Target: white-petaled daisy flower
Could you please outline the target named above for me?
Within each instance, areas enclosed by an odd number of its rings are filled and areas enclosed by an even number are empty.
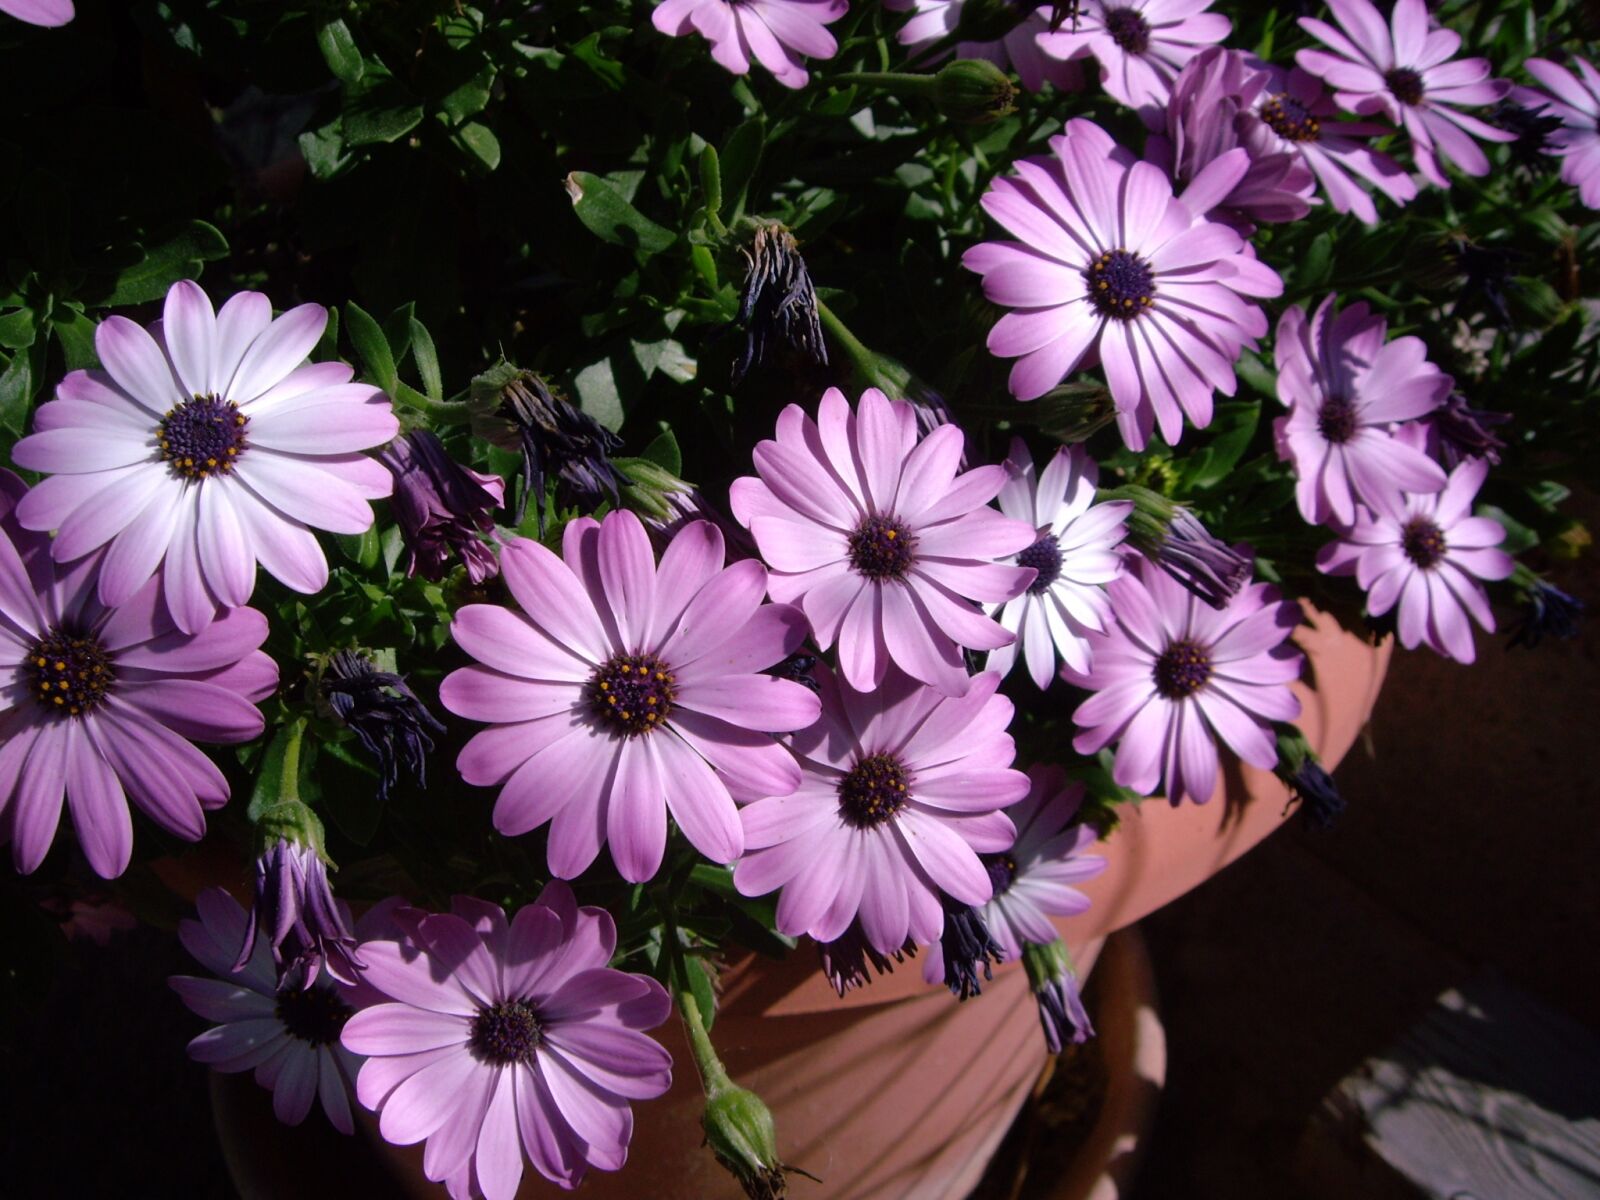
[[[1042,473],[1037,471],[1022,439],[1015,438],[1007,461],[1010,477],[997,496],[1002,512],[1036,527],[1039,537],[1016,557],[1018,566],[1035,568],[1037,576],[1021,595],[989,610],[1017,640],[990,653],[984,668],[1007,676],[1020,657],[1026,661],[1029,675],[1041,690],[1049,685],[1056,672],[1057,656],[1078,671],[1089,670],[1088,632],[1104,632],[1112,610],[1103,587],[1122,573],[1122,560],[1116,549],[1125,537],[1131,502],[1117,501],[1095,505],[1098,470],[1081,446],[1060,447]]]
[[[328,566],[312,528],[354,535],[372,526],[370,500],[391,494],[390,471],[360,452],[391,440],[399,427],[380,389],[350,382],[353,370],[343,362],[305,363],[328,321],[320,305],[303,304],[274,319],[265,294],[238,292],[216,312],[203,290],[182,280],[167,293],[163,320],[148,329],[117,315],[98,326],[95,342],[104,370],[72,371],[35,415],[34,432],[13,447],[16,464],[48,475],[17,506],[17,520],[28,529],[57,532],[51,547],[56,562],[71,562],[105,546],[97,593],[108,608],[123,604],[159,570],[163,596],[175,624],[187,634],[206,628],[220,608],[242,607],[253,594],[257,563],[296,592],[315,593],[327,584]]]

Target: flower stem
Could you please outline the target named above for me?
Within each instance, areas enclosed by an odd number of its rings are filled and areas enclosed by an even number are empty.
[[[712,1096],[732,1086],[732,1082],[716,1051],[703,1022],[698,1003],[690,990],[676,992],[675,1000],[688,1035],[696,1063],[707,1095]]]
[[[901,72],[846,72],[831,78],[828,82],[843,85],[859,85],[878,88],[892,93],[905,94],[926,94],[934,88],[935,80],[932,75]]]
[[[303,718],[297,718],[286,727],[284,748],[279,785],[278,803],[283,804],[301,804],[301,799],[298,788],[301,751],[307,721]]]

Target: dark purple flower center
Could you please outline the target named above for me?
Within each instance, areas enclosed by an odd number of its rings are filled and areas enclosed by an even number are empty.
[[[1327,441],[1334,444],[1342,444],[1350,440],[1357,428],[1357,419],[1355,407],[1348,400],[1338,397],[1330,397],[1322,406],[1318,415],[1318,427],[1320,432]]]
[[[1152,268],[1142,257],[1123,249],[1103,253],[1091,263],[1085,274],[1090,296],[1102,314],[1121,320],[1131,320],[1151,307],[1156,290]]]
[[[97,639],[54,628],[29,648],[24,666],[31,678],[33,694],[43,708],[59,715],[76,717],[94,709],[102,702],[115,678],[111,658]]]
[[[1007,853],[980,856],[992,886],[993,897],[998,898],[1006,893],[1012,885],[1018,873],[1018,865],[1014,857]]]
[[[1260,111],[1261,119],[1279,136],[1288,141],[1299,143],[1317,142],[1320,138],[1320,121],[1302,103],[1286,93],[1281,93],[1270,98]]]
[[[902,578],[912,563],[916,538],[898,518],[893,516],[869,516],[849,538],[849,561],[852,568],[859,574],[876,581],[896,580]]]
[[[1443,532],[1435,522],[1425,517],[1414,517],[1402,527],[1401,547],[1406,557],[1422,569],[1431,569],[1444,558],[1448,546]]]
[[[168,462],[173,473],[182,478],[200,480],[231,472],[240,454],[247,448],[246,435],[248,419],[232,401],[225,401],[214,395],[195,396],[167,411],[158,428],[157,439],[162,459]]]
[[[1131,8],[1113,8],[1104,13],[1104,27],[1116,45],[1126,53],[1140,56],[1148,51],[1151,37],[1151,27],[1141,13]]]
[[[332,986],[315,986],[308,988],[288,987],[278,993],[275,1014],[291,1036],[315,1046],[329,1045],[337,1042],[343,1027],[353,1011]]]
[[[1035,568],[1038,573],[1033,583],[1028,586],[1028,592],[1035,595],[1043,593],[1060,577],[1063,561],[1059,543],[1054,535],[1046,534],[1019,554],[1017,560],[1019,566]]]
[[[480,1010],[477,1016],[472,1020],[468,1044],[472,1052],[483,1061],[497,1065],[530,1064],[543,1040],[543,1026],[530,1002],[523,1000],[503,1002]]]
[[[1409,106],[1417,106],[1422,102],[1424,95],[1424,84],[1421,74],[1410,68],[1397,67],[1386,72],[1385,81],[1389,89],[1396,99]]]
[[[671,711],[676,692],[674,677],[669,667],[654,655],[616,655],[596,669],[587,686],[589,700],[595,712],[614,730],[626,736],[637,736],[647,733],[661,725]]]
[[[1166,698],[1176,700],[1192,695],[1209,681],[1214,670],[1209,648],[1189,639],[1182,639],[1170,643],[1154,665],[1153,676],[1157,691]]]
[[[907,804],[909,779],[907,771],[898,758],[890,754],[876,754],[860,760],[843,779],[838,786],[840,813],[847,824],[859,829],[870,829],[891,819]]]

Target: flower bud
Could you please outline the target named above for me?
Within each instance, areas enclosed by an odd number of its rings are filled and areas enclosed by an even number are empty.
[[[1088,383],[1064,384],[1050,390],[1035,403],[1032,413],[1033,418],[1042,430],[1062,442],[1070,444],[1082,443],[1116,419],[1116,409],[1109,390],[1100,385]]]
[[[376,669],[367,658],[352,649],[335,652],[320,688],[335,717],[354,733],[379,770],[378,798],[386,803],[403,767],[420,787],[426,787],[426,757],[434,745],[431,734],[444,732],[444,727],[412,692],[401,675]]]
[[[1080,1044],[1096,1034],[1083,1003],[1071,957],[1064,943],[1059,938],[1053,943],[1025,943],[1023,947],[1023,963],[1038,1005],[1041,1026],[1048,1048],[1052,1054],[1059,1054],[1067,1043]]]
[[[1213,536],[1185,506],[1138,485],[1126,485],[1099,493],[1099,500],[1129,500],[1135,505],[1128,519],[1128,542],[1205,603],[1220,611],[1252,577],[1253,560]]]
[[[774,1121],[768,1108],[753,1091],[730,1084],[707,1098],[702,1123],[707,1141],[716,1157],[740,1182],[747,1196],[755,1200],[776,1200],[786,1194],[787,1186],[784,1166],[778,1159]]]
[[[251,959],[259,931],[267,931],[275,963],[289,962],[283,973],[292,986],[311,987],[322,969],[341,982],[353,985],[362,966],[346,915],[331,894],[322,847],[323,833],[320,821],[304,803],[291,799],[271,806],[255,826],[262,849],[255,864],[254,902],[235,970],[239,970]]]
[[[1584,602],[1549,583],[1524,566],[1519,565],[1511,580],[1518,589],[1520,618],[1509,642],[1509,646],[1522,646],[1532,649],[1547,635],[1567,640],[1577,635],[1579,622],[1585,610]]]
[[[1301,732],[1293,726],[1279,725],[1277,729],[1278,762],[1273,772],[1291,791],[1290,803],[1302,803],[1308,819],[1318,829],[1329,829],[1346,807],[1346,803],[1330,775],[1321,765],[1317,755]]]
[[[499,477],[480,473],[451,460],[436,434],[420,429],[398,437],[376,456],[395,478],[391,504],[405,544],[405,572],[437,582],[445,577],[452,552],[461,559],[474,586],[497,574],[500,567],[492,549],[479,535],[493,532],[493,512],[503,504],[504,483]]]
[[[957,59],[945,65],[935,74],[932,95],[935,104],[941,113],[958,122],[969,124],[986,124],[997,120],[1014,112],[1017,89],[1008,76],[993,63],[983,59]]]
[[[794,235],[781,223],[769,222],[757,226],[748,249],[739,248],[748,266],[738,322],[745,332],[745,345],[732,367],[732,383],[736,388],[750,370],[769,360],[776,351],[786,348],[823,367],[829,362],[821,327],[815,290]]]

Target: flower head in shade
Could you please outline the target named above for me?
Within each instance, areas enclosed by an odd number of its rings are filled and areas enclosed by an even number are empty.
[[[45,27],[59,27],[71,22],[75,14],[73,0],[0,0],[0,11],[28,24]]]
[[[1057,937],[1051,918],[1079,914],[1089,907],[1089,899],[1072,885],[1100,874],[1106,867],[1105,857],[1086,852],[1095,845],[1098,836],[1092,827],[1074,822],[1084,798],[1084,785],[1067,780],[1064,769],[1056,764],[1029,768],[1030,792],[1006,811],[1018,830],[1013,848],[984,858],[995,892],[983,909],[984,917],[1009,962],[1021,958],[1026,943],[1049,943]]]
[[[817,943],[823,973],[840,997],[852,990],[870,984],[873,976],[892,973],[895,966],[916,955],[918,946],[909,939],[891,954],[881,953],[868,942],[857,920],[843,934],[831,941]]]
[[[1253,110],[1266,92],[1270,74],[1243,52],[1211,45],[1192,58],[1178,74],[1166,112],[1163,131],[1149,136],[1144,158],[1157,164],[1185,189],[1184,201],[1195,216],[1223,222],[1247,237],[1258,223],[1281,223],[1299,219],[1309,213],[1315,182],[1310,166],[1291,148],[1245,137]],[[1249,155],[1248,169],[1238,178],[1224,166],[1225,177],[1233,182],[1226,192],[1212,185],[1208,169],[1230,150],[1243,145]]]
[[[1038,1006],[1041,1026],[1050,1054],[1059,1054],[1067,1044],[1081,1044],[1096,1034],[1082,1001],[1079,983],[1065,944],[1056,938],[1052,943],[1030,943],[1025,946],[1023,960]]]
[[[1279,761],[1274,772],[1290,791],[1290,803],[1301,803],[1307,819],[1316,829],[1330,829],[1346,808],[1346,803],[1330,774],[1323,768],[1318,757],[1303,733],[1291,726],[1282,726],[1277,735]]]
[[[1146,560],[1137,560],[1126,575],[1109,586],[1116,623],[1106,635],[1093,637],[1092,670],[1084,675],[1064,668],[1063,677],[1096,693],[1077,708],[1073,719],[1081,728],[1073,747],[1090,755],[1117,741],[1113,778],[1120,785],[1148,795],[1161,790],[1175,806],[1186,798],[1202,804],[1214,796],[1218,773],[1217,739],[1248,763],[1270,770],[1277,758],[1272,722],[1296,718],[1301,707],[1287,685],[1300,675],[1302,656],[1287,640],[1301,617],[1296,604],[1278,600],[1276,589],[1262,583],[1247,587],[1220,610],[1209,608]]]
[[[1473,409],[1464,395],[1458,392],[1451,392],[1440,407],[1430,414],[1428,420],[1429,433],[1428,448],[1442,460],[1446,469],[1453,469],[1468,458],[1482,458],[1495,465],[1500,463],[1500,452],[1506,449],[1506,442],[1493,430],[1513,419],[1510,413]]]
[[[1019,19],[1007,29],[994,31],[993,38],[976,36],[955,42],[954,53],[958,59],[982,59],[1016,72],[1026,90],[1038,92],[1048,83],[1062,91],[1078,91],[1083,85],[1082,67],[1078,61],[1067,61],[1045,54],[1038,44],[1037,37],[1051,30],[1047,5],[1015,5]],[[927,49],[950,35],[969,32],[960,28],[967,13],[982,5],[971,0],[885,0],[885,9],[913,14],[896,36],[899,42],[916,53]]]
[[[1136,550],[1203,602],[1216,609],[1224,608],[1252,576],[1254,559],[1215,537],[1189,509],[1159,494],[1135,485],[1124,485],[1108,495],[1133,502],[1133,510],[1128,519],[1128,547]]]
[[[1412,335],[1385,341],[1387,322],[1361,301],[1335,310],[1336,296],[1330,294],[1309,318],[1299,305],[1286,309],[1279,321],[1275,342],[1279,397],[1290,411],[1275,424],[1280,457],[1293,463],[1297,478],[1296,494],[1301,515],[1307,522],[1351,524],[1360,505],[1387,512],[1399,510],[1405,492],[1435,492],[1444,486],[1445,472],[1422,452],[1392,435],[1395,424],[1427,416],[1438,408],[1450,392],[1452,380],[1426,358],[1425,343]]]
[[[738,320],[745,333],[745,346],[732,367],[732,382],[736,387],[750,370],[784,347],[819,365],[827,365],[828,357],[819,319],[815,289],[793,234],[783,225],[773,222],[757,226],[749,249],[739,248],[747,263],[747,275]]]
[[[1475,660],[1472,620],[1489,633],[1496,627],[1486,594],[1479,580],[1505,580],[1515,567],[1514,560],[1500,548],[1505,529],[1491,518],[1470,516],[1472,503],[1490,468],[1485,459],[1470,459],[1452,470],[1443,489],[1435,494],[1407,494],[1404,505],[1391,514],[1360,510],[1353,527],[1338,540],[1324,546],[1317,556],[1318,569],[1331,574],[1353,574],[1367,595],[1366,609],[1376,617],[1398,609],[1397,634],[1408,650],[1424,642],[1439,653],[1466,664]]]
[[[996,608],[1002,627],[1016,635],[1016,643],[990,652],[985,667],[1005,677],[1020,659],[1026,662],[1029,675],[1040,689],[1048,687],[1055,675],[1058,656],[1083,671],[1089,668],[1086,633],[1103,631],[1111,612],[1103,587],[1122,572],[1122,556],[1116,550],[1127,534],[1126,522],[1133,504],[1123,501],[1094,504],[1098,470],[1081,447],[1060,447],[1042,472],[1037,471],[1022,439],[1013,439],[1007,464],[1011,473],[999,496],[1000,509],[1008,516],[1024,521],[1037,531],[1037,540],[1018,555],[1017,564],[1033,568],[1039,573],[1020,596]]]
[[[379,771],[378,798],[387,803],[403,769],[420,787],[426,787],[426,760],[434,747],[433,734],[444,733],[444,728],[398,674],[377,670],[367,657],[351,649],[335,652],[320,686],[332,711],[355,734],[364,751],[373,760]]]
[[[1120,103],[1138,110],[1152,128],[1159,125],[1178,71],[1205,46],[1222,41],[1232,30],[1227,17],[1207,11],[1209,0],[1082,0],[1074,17],[1039,35],[1038,44],[1046,54],[1065,61],[1091,55],[1099,62],[1101,83],[1107,93]]]
[[[1340,110],[1317,77],[1297,67],[1286,72],[1276,66],[1264,65],[1268,80],[1239,122],[1239,137],[1255,156],[1278,151],[1299,155],[1314,174],[1334,211],[1352,213],[1369,226],[1379,218],[1372,197],[1356,181],[1364,180],[1400,205],[1414,199],[1418,190],[1405,170],[1389,156],[1367,146],[1370,140],[1390,132],[1385,125],[1342,119]]]
[[[942,901],[945,910],[944,925],[937,943],[932,946],[926,959],[924,976],[928,982],[944,984],[958,1000],[964,1001],[981,994],[981,982],[992,981],[992,966],[1005,960],[1005,954],[987,926],[982,907],[953,901],[945,896]]]
[[[1530,572],[1526,572],[1526,578],[1517,578],[1521,588],[1519,619],[1508,645],[1535,648],[1546,635],[1565,640],[1575,637],[1586,607],[1583,601]],[[1519,567],[1519,576],[1526,570]]]
[[[341,362],[305,363],[327,324],[325,308],[304,304],[274,319],[265,294],[238,292],[217,311],[197,284],[181,280],[168,291],[162,323],[148,330],[121,316],[108,317],[96,330],[95,344],[104,370],[72,371],[35,415],[34,433],[16,443],[12,456],[20,466],[50,475],[18,505],[17,518],[27,529],[58,531],[50,550],[58,562],[71,562],[105,546],[98,582],[99,601],[112,608],[124,603],[159,570],[166,605],[180,631],[198,632],[223,608],[243,606],[253,594],[258,563],[292,590],[315,594],[326,584],[329,568],[312,529],[359,534],[374,522],[369,500],[390,495],[390,473],[360,451],[388,442],[398,430],[388,400],[378,388],[351,383],[352,369]]]
[[[397,438],[377,456],[395,478],[392,505],[405,545],[405,567],[408,575],[421,574],[426,580],[443,580],[453,554],[461,559],[474,586],[498,573],[498,564],[492,549],[480,536],[494,530],[493,512],[504,503],[504,482],[497,476],[482,474],[451,460],[437,436],[426,430],[416,430]]]
[[[801,684],[760,673],[797,650],[805,635],[805,618],[789,605],[762,605],[768,579],[759,561],[744,560],[725,567],[722,534],[709,522],[690,523],[669,544],[658,567],[638,517],[619,509],[598,522],[584,517],[565,526],[562,558],[529,539],[513,541],[502,551],[502,575],[521,611],[472,604],[456,612],[452,637],[477,663],[448,675],[439,693],[446,708],[462,717],[491,724],[462,750],[457,765],[467,783],[501,787],[493,818],[499,832],[514,837],[549,822],[548,855],[552,873],[570,879],[589,867],[606,841],[620,873],[634,883],[653,878],[664,854],[669,810],[689,842],[714,862],[731,863],[745,847],[735,802],[791,792],[801,779],[793,757],[770,734],[803,728],[817,719],[818,699]]]
[[[1283,288],[1278,275],[1250,254],[1246,243],[1230,228],[1196,218],[1158,167],[1135,160],[1096,124],[1075,118],[1051,141],[1052,157],[1018,161],[1015,175],[995,180],[981,201],[986,212],[1020,240],[982,243],[966,251],[962,264],[982,275],[986,298],[1013,311],[1000,318],[987,339],[991,353],[1018,359],[1010,374],[1010,391],[1021,400],[1037,399],[1097,353],[1118,410],[1118,426],[1128,447],[1142,450],[1156,424],[1171,445],[1181,438],[1185,414],[1197,428],[1210,424],[1215,391],[1230,395],[1237,389],[1233,366],[1240,350],[1268,330],[1265,315],[1244,297],[1277,296]],[[1227,152],[1207,175],[1224,194],[1248,168],[1249,156],[1242,148]]]
[[[1461,45],[1460,35],[1449,29],[1432,29],[1426,0],[1397,0],[1387,21],[1370,0],[1327,0],[1338,29],[1317,18],[1300,17],[1299,25],[1329,48],[1300,50],[1295,57],[1299,66],[1332,86],[1338,106],[1361,115],[1382,113],[1409,133],[1416,167],[1427,180],[1440,188],[1449,186],[1437,159],[1441,154],[1468,175],[1481,176],[1489,171],[1488,159],[1472,138],[1496,142],[1514,141],[1514,135],[1467,114],[1459,107],[1491,104],[1505,96],[1509,83],[1490,79],[1491,67],[1487,58],[1451,60]]]
[[[1527,59],[1524,66],[1545,90],[1520,87],[1513,89],[1512,97],[1526,107],[1542,109],[1545,117],[1559,119],[1560,127],[1545,132],[1549,147],[1546,152],[1561,157],[1561,179],[1579,190],[1581,202],[1590,209],[1600,209],[1600,73],[1585,59],[1573,55],[1571,61],[1575,71],[1550,60],[1536,57]]]
[[[773,568],[767,585],[774,600],[796,604],[804,611],[820,649],[838,644],[840,671],[855,689],[868,692],[884,678],[890,664],[949,695],[961,694],[969,683],[961,647],[987,651],[1012,642],[1012,637],[970,602],[1002,602],[1019,594],[1034,579],[1034,571],[993,561],[1020,552],[1037,537],[1033,528],[987,507],[1007,478],[999,465],[958,472],[965,437],[956,426],[941,426],[919,442],[913,406],[868,388],[854,413],[840,391],[828,389],[814,421],[794,404],[780,413],[775,440],[762,441],[753,452],[758,477],[736,479],[729,497],[736,518],[750,529],[763,558]]]
[[[1010,768],[1015,746],[1006,732],[1014,707],[996,692],[1000,677],[990,672],[976,676],[966,695],[953,699],[893,671],[876,691],[862,693],[821,666],[817,667],[823,709],[817,722],[789,740],[805,775],[794,794],[761,800],[741,810],[747,851],[735,869],[735,885],[744,895],[760,895],[782,888],[775,921],[783,933],[830,942],[845,936],[857,918],[867,943],[880,955],[897,955],[908,940],[926,945],[938,940],[946,922],[940,892],[958,904],[979,905],[990,899],[993,886],[979,856],[1011,847],[1014,827],[1001,810],[1027,792],[1027,776]]]
[[[474,1184],[488,1200],[508,1200],[516,1194],[527,1159],[544,1178],[571,1189],[589,1169],[618,1170],[625,1164],[632,1128],[631,1101],[657,1097],[671,1085],[671,1058],[643,1031],[660,1025],[672,1011],[667,992],[653,979],[608,968],[616,943],[616,924],[602,908],[579,907],[569,887],[557,880],[509,920],[497,905],[457,896],[452,912],[416,916],[412,946],[392,941],[363,942],[364,982],[388,998],[353,1015],[343,1029],[345,1049],[369,1056],[356,1082],[360,1103],[377,1112],[382,1137],[400,1146],[427,1140],[422,1166],[429,1179],[447,1182],[455,1200],[466,1200]]]
[[[847,0],[664,0],[652,12],[652,23],[658,31],[673,37],[697,33],[709,40],[713,59],[732,74],[748,75],[753,58],[784,86],[797,89],[806,86],[810,76],[803,63],[804,57],[830,59],[838,50],[837,42],[825,26],[843,17],[848,9]]]
[[[254,704],[274,691],[278,669],[258,648],[267,637],[267,620],[255,609],[233,609],[196,635],[179,632],[161,606],[157,581],[148,581],[122,605],[105,606],[97,596],[98,554],[63,567],[51,559],[49,538],[19,528],[14,509],[28,492],[16,475],[0,470],[0,824],[19,872],[37,869],[53,842],[65,802],[84,856],[103,879],[120,876],[130,860],[133,836],[129,800],[170,835],[197,842],[205,833],[204,811],[224,805],[230,792],[223,774],[191,741],[232,744],[249,741],[261,733],[264,720]]]
[[[306,809],[303,819],[309,817],[308,837],[272,836],[255,863],[254,901],[244,939],[233,968],[241,971],[250,963],[260,934],[264,931],[273,962],[281,967],[285,959],[284,946],[289,945],[290,969],[281,973],[286,986],[312,987],[323,970],[336,981],[354,987],[362,964],[355,952],[356,940],[342,907],[334,900],[319,844],[321,840],[320,822]]]
[[[1512,162],[1534,174],[1545,174],[1556,166],[1548,156],[1559,152],[1551,136],[1565,127],[1562,118],[1549,112],[1550,98],[1532,89],[1513,87],[1509,97],[1496,103],[1489,115],[1495,125],[1515,135],[1515,140],[1509,143]]]
[[[618,502],[620,486],[628,482],[609,460],[624,445],[619,437],[557,394],[539,376],[503,362],[473,379],[470,390],[474,432],[493,443],[522,454],[522,488],[512,522],[520,526],[531,498],[534,503],[541,537],[544,531],[545,481],[553,476],[557,501],[590,513],[604,501]]]
[[[308,987],[280,983],[266,939],[257,940],[242,966],[234,966],[239,946],[246,933],[247,917],[236,901],[220,888],[210,888],[197,897],[198,920],[182,920],[178,936],[187,950],[218,979],[172,976],[168,982],[193,1012],[217,1024],[188,1043],[190,1057],[220,1072],[254,1071],[257,1083],[273,1092],[274,1115],[286,1125],[299,1125],[317,1100],[333,1126],[345,1134],[354,1132],[348,1092],[362,1060],[340,1044],[340,1034],[353,1009],[347,995],[328,978]]]

